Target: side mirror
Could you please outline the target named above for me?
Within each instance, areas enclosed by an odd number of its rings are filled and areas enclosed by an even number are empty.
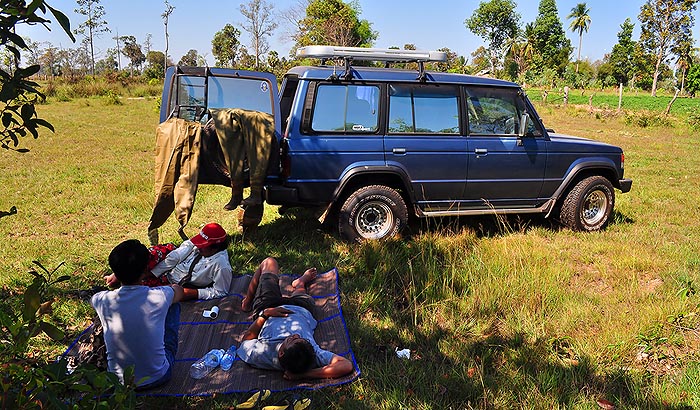
[[[528,127],[529,119],[529,114],[527,113],[523,113],[520,119],[520,121],[518,133],[519,137],[522,137],[526,135]]]

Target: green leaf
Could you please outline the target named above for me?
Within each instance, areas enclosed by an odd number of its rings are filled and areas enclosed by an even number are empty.
[[[27,288],[24,294],[24,299],[23,320],[26,322],[33,320],[40,305],[41,295],[40,296],[39,286],[35,283]]]
[[[70,22],[68,18],[60,11],[54,8],[47,4],[48,9],[49,9],[63,29],[73,42],[75,42],[75,38],[72,33],[70,27]]]
[[[54,340],[59,341],[65,337],[65,333],[59,328],[52,324],[47,322],[41,321],[40,326],[41,330]]]
[[[44,127],[52,131],[53,132],[55,132],[55,130],[52,124],[47,121],[43,119],[38,118],[34,120],[36,124]]]
[[[33,65],[25,68],[22,70],[25,76],[26,77],[30,77],[40,71],[40,65],[36,64],[38,65]]]
[[[44,272],[48,274],[49,273],[48,269],[43,266],[40,261],[35,260],[31,262],[37,266]]]
[[[63,275],[58,278],[53,282],[54,284],[70,280],[71,278],[71,276],[69,275]]]
[[[88,392],[92,391],[92,387],[84,384],[75,384],[70,387],[74,390],[82,392]]]
[[[3,33],[6,37],[8,41],[10,41],[20,47],[20,48],[27,49],[27,46],[23,38],[15,33],[11,32],[12,31],[7,31]]]
[[[67,365],[68,363],[66,359],[62,357],[58,360],[50,363],[46,365],[44,369],[49,375],[53,380],[57,380],[59,381],[65,378],[65,376],[67,373]]]
[[[7,314],[2,311],[0,311],[0,326],[7,327],[9,330],[10,326],[18,319],[11,317]]]
[[[4,44],[7,49],[12,53],[17,60],[21,59],[21,55],[18,49],[15,47],[8,44]]]
[[[21,108],[21,116],[25,122],[27,122],[33,117],[36,112],[35,108],[33,104],[24,104]]]
[[[30,119],[25,123],[25,129],[29,131],[33,136],[35,139],[38,138],[38,131],[37,131],[35,123]]]

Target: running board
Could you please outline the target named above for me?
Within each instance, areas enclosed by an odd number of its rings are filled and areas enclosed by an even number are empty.
[[[525,214],[546,213],[545,217],[549,217],[555,203],[555,199],[549,199],[546,203],[539,207],[533,208],[512,208],[498,209],[494,208],[461,210],[433,211],[424,211],[416,207],[416,214],[420,217],[460,216],[499,214]]]

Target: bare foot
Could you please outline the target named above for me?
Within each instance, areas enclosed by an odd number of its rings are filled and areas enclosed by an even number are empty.
[[[252,307],[251,304],[251,300],[248,300],[250,299],[246,297],[242,300],[241,307],[242,311],[247,312],[249,312],[250,311]]]
[[[305,286],[316,278],[317,274],[317,269],[315,268],[309,268],[304,272],[302,276],[296,279],[292,282],[292,287],[295,288],[302,285]]]

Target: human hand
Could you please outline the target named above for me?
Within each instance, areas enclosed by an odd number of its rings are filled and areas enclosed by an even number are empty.
[[[251,300],[246,296],[247,297],[244,297],[241,303],[241,310],[244,312],[250,312],[252,308]]]
[[[272,308],[267,308],[262,311],[266,315],[264,316],[273,317],[287,317],[290,313],[294,312],[290,310],[282,307],[270,307]]]
[[[304,374],[292,373],[288,371],[284,371],[283,376],[284,380],[294,381],[304,379]]]
[[[115,274],[111,274],[109,275],[105,275],[104,278],[105,282],[108,287],[117,287],[120,283]]]

